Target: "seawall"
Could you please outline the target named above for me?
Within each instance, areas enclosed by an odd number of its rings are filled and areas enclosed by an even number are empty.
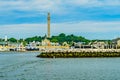
[[[88,58],[92,57],[90,58],[95,57],[120,57],[120,50],[114,50],[116,49],[112,50],[77,50],[73,51],[69,50],[65,51],[52,51],[40,52],[42,53],[37,56],[37,57],[46,58],[79,58],[90,57]]]

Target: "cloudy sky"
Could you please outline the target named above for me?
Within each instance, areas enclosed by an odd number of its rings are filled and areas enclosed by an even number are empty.
[[[120,0],[0,0],[0,38],[3,38],[6,34],[8,37],[23,38],[35,36],[44,36],[47,32],[47,12],[50,12],[51,14],[51,34],[53,35],[57,35],[61,33],[71,34],[80,35],[85,37],[89,39],[112,39],[118,37],[120,37]]]

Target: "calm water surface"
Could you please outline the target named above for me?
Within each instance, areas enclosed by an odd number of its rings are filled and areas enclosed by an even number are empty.
[[[36,52],[14,53],[16,52],[3,52],[5,53],[0,52],[0,80],[120,80],[120,58],[69,58],[65,59],[65,58],[54,59],[50,59],[36,58],[36,55],[40,54]]]

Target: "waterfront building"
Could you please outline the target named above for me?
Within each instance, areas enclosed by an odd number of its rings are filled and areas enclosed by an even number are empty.
[[[0,46],[8,46],[8,42],[0,42]]]
[[[0,51],[8,51],[8,42],[0,42]]]
[[[117,46],[120,47],[120,40],[117,40]]]
[[[74,42],[74,46],[80,46],[84,45],[84,42]]]
[[[51,46],[60,46],[60,44],[56,42],[51,42]]]
[[[14,49],[17,51],[25,51],[25,48],[22,41],[19,45],[18,43],[18,46]]]
[[[28,51],[39,51],[39,48],[37,46],[41,45],[40,44],[39,42],[32,41],[34,42],[31,42],[25,46],[25,49]]]
[[[41,45],[42,43],[42,46],[50,46],[51,45],[50,40],[49,41],[46,37],[43,41],[42,39]]]
[[[120,38],[115,38],[117,39],[113,39],[112,42],[114,46],[116,49],[119,48],[120,48]]]
[[[96,41],[92,43],[92,46],[96,48],[97,49],[104,49],[106,44],[105,43],[105,42],[100,41]]]
[[[70,45],[66,42],[63,42],[62,46],[68,46]]]

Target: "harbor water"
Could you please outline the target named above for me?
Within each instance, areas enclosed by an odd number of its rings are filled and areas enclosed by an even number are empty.
[[[0,80],[119,80],[120,78],[120,58],[52,58],[39,58],[35,57],[40,53],[38,52],[0,52]]]

